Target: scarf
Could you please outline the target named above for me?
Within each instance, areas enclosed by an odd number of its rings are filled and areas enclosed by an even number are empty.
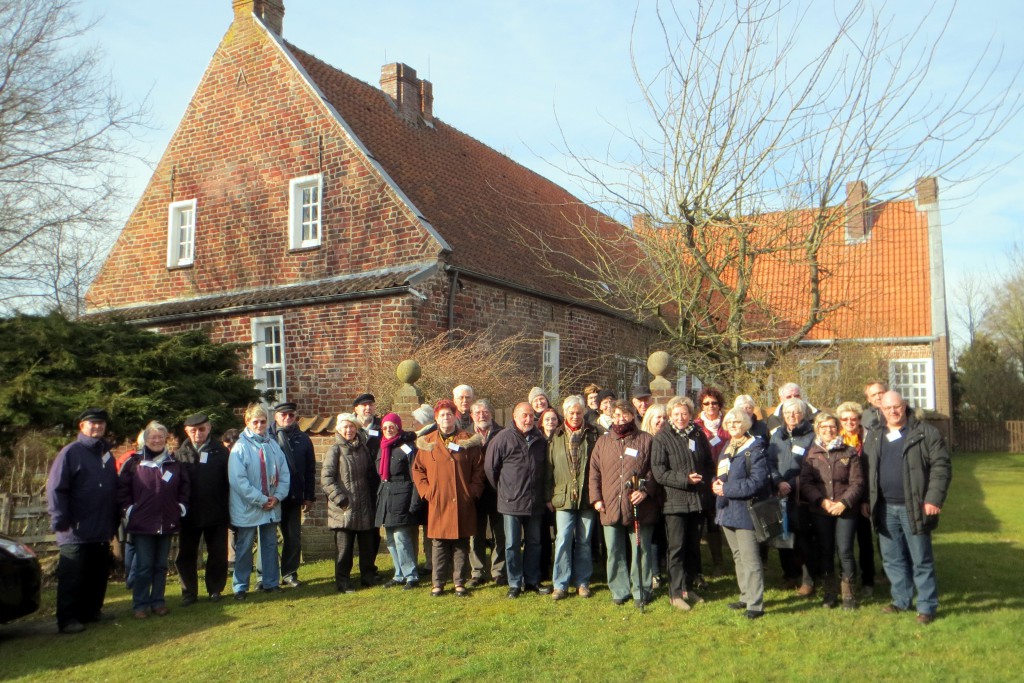
[[[862,441],[860,431],[852,433],[843,432],[842,437],[844,443],[860,451]]]
[[[636,431],[636,426],[635,421],[632,420],[624,424],[613,424],[611,427],[612,431],[620,438],[624,437]]]
[[[841,448],[845,445],[843,436],[839,436],[827,443],[822,442],[819,438],[815,437],[815,442],[821,447],[827,451],[833,451]]]
[[[380,456],[379,473],[382,481],[389,481],[391,450],[392,446],[402,438],[402,425],[400,416],[394,413],[389,413],[383,417],[381,424],[391,422],[397,425],[398,431],[396,435],[392,438],[382,438],[380,445]]]
[[[721,417],[715,420],[710,419],[702,410],[700,418],[706,430],[713,434],[717,434],[721,425]]]

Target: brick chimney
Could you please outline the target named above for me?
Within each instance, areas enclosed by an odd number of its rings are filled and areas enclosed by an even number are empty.
[[[400,114],[411,121],[415,121],[421,117],[428,125],[433,123],[432,107],[433,103],[432,84],[428,81],[417,78],[415,69],[401,63],[392,63],[382,66],[380,84],[381,88],[395,103]]]
[[[284,0],[232,0],[233,7],[236,21],[240,18],[250,16],[254,14],[260,18],[270,31],[278,35],[282,35],[284,8]]]
[[[846,240],[847,244],[863,242],[869,237],[870,217],[867,199],[867,186],[864,181],[859,180],[847,183],[846,189],[847,193],[846,208]]]
[[[937,204],[938,200],[938,190],[937,179],[934,177],[924,177],[917,180],[915,187],[918,205],[926,205]]]

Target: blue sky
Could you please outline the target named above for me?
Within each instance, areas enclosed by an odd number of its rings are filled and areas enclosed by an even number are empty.
[[[284,38],[361,80],[377,85],[381,65],[400,60],[434,83],[434,115],[585,197],[559,169],[568,165],[563,134],[571,148],[582,155],[603,156],[610,147],[614,127],[627,128],[639,113],[639,97],[630,66],[630,34],[636,4],[617,0],[424,1],[350,2],[322,0],[285,0]],[[171,3],[129,0],[83,0],[80,13],[99,20],[90,37],[102,46],[116,85],[129,99],[149,96],[152,126],[139,150],[151,166],[158,160],[232,17],[231,0],[175,0]],[[940,187],[948,294],[952,307],[960,279],[968,272],[982,277],[1005,266],[1005,255],[1018,240],[1024,212],[1018,196],[1024,183],[1024,149],[1024,117],[1019,117],[994,144],[973,160],[968,172],[1002,167],[984,180]],[[1024,22],[1024,2],[993,1],[952,4],[904,0],[889,7],[895,30],[908,29],[922,19],[929,40],[952,9],[952,19],[936,56],[931,87],[933,94],[964,81],[966,69],[990,40],[1003,54],[1002,82],[1024,63],[1024,44],[1018,33]],[[126,217],[149,179],[149,167],[143,162],[126,170],[133,196],[124,210]],[[825,22],[828,3],[816,3],[803,28],[812,36],[816,22]],[[637,52],[641,64],[657,64],[660,52],[654,40]]]

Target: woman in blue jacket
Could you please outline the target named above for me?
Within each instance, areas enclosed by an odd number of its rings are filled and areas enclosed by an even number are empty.
[[[748,500],[764,498],[769,493],[769,469],[763,441],[748,434],[752,422],[750,416],[742,409],[735,408],[726,413],[722,425],[729,433],[730,439],[719,462],[717,475],[712,485],[712,491],[717,497],[716,523],[722,528],[733,555],[737,579],[741,594],[740,601],[729,604],[730,609],[744,610],[748,620],[763,616],[764,573],[758,544],[754,536],[753,525],[747,506]]]

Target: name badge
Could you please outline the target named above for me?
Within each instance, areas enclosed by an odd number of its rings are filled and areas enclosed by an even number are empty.
[[[379,436],[380,432],[378,430],[370,429],[368,431],[368,435],[372,437],[374,437]]]
[[[711,446],[717,446],[720,442],[721,444],[721,440],[716,434],[709,442]]]
[[[412,450],[408,444],[404,444],[399,448],[407,455],[412,453]]]
[[[165,482],[169,482],[172,478],[173,476],[172,472],[168,471],[167,471],[163,474],[162,478]]]
[[[634,448],[630,447],[625,449],[625,455],[636,458],[638,455],[638,450]]]
[[[691,452],[695,451],[696,450],[696,446],[695,441],[691,439],[691,440],[688,441],[688,446]]]
[[[886,434],[886,439],[890,442],[896,441],[902,437],[902,434],[898,431],[891,431]]]
[[[796,455],[804,455],[806,451],[807,450],[803,447],[794,445],[792,448],[792,453]]]
[[[206,452],[202,452],[201,451],[199,460],[200,464],[207,464],[208,460],[208,453]]]
[[[104,466],[110,461],[112,457],[110,453],[111,452],[106,452],[102,458],[102,462]]]
[[[461,448],[457,443],[453,442],[452,442],[448,444],[448,449],[454,452],[458,452]]]
[[[729,471],[730,466],[730,462],[727,458],[723,458],[723,459],[719,461],[717,468],[717,476],[720,477],[727,475]]]

